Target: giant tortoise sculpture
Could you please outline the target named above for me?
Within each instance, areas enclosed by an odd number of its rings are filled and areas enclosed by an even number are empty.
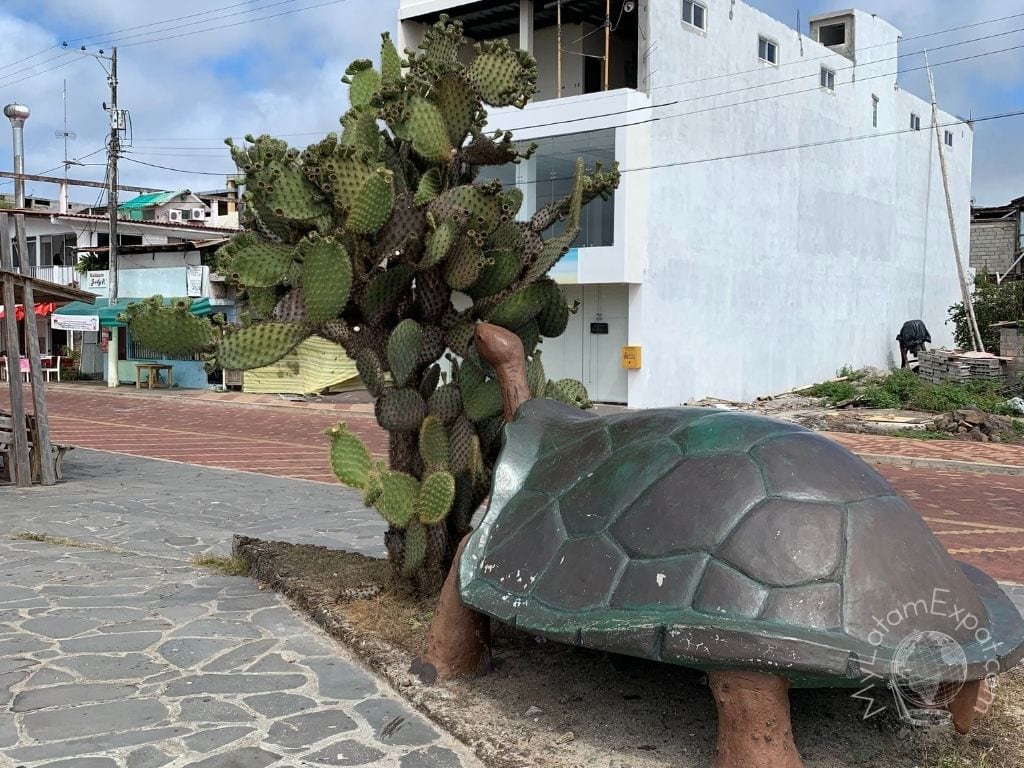
[[[938,656],[931,683],[949,690],[946,702],[958,731],[969,729],[986,678],[1010,668],[1024,655],[1024,619],[996,583],[977,568],[953,560],[910,506],[877,471],[835,442],[797,425],[740,412],[698,408],[667,408],[599,417],[552,400],[528,399],[521,348],[515,335],[484,324],[477,331],[477,350],[498,372],[508,418],[486,515],[460,551],[450,584],[465,607],[549,639],[600,650],[648,658],[707,671],[721,719],[715,768],[789,768],[801,765],[789,728],[788,687],[863,687],[868,680],[898,680],[905,672],[907,644],[940,637],[959,647],[957,654]]]

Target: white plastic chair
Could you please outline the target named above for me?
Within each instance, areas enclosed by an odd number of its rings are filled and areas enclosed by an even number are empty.
[[[54,367],[46,367],[42,368],[42,373],[44,374],[45,380],[50,381],[53,373],[56,373],[57,381],[61,382],[61,356],[52,356],[47,358]]]

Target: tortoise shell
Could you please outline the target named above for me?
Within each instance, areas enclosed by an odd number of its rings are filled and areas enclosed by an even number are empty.
[[[549,639],[703,669],[741,668],[779,673],[799,685],[859,685],[866,675],[891,676],[899,645],[919,632],[943,633],[964,648],[967,680],[1010,668],[1024,653],[1024,619],[994,581],[971,566],[953,560],[920,518],[879,473],[839,444],[800,426],[746,413],[702,408],[659,409],[600,417],[548,400],[529,400],[505,429],[503,448],[495,467],[490,505],[460,561],[459,584],[462,601],[480,611]]]

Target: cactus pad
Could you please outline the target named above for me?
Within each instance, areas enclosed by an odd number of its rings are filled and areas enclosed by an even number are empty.
[[[335,474],[342,483],[351,487],[362,489],[366,489],[372,465],[372,460],[368,449],[361,439],[347,428],[346,424],[340,424],[327,431],[331,446],[330,456],[332,468]]]
[[[544,294],[544,302],[541,310],[536,318],[539,326],[539,330],[542,335],[550,338],[554,338],[562,335],[567,327],[569,314],[568,305],[562,288],[552,280],[548,279],[537,282],[539,286],[542,286]]]
[[[455,496],[455,479],[450,473],[443,471],[431,473],[422,483],[414,502],[414,511],[418,519],[425,525],[437,524],[446,518],[452,506]]]
[[[407,116],[401,130],[408,138],[414,151],[424,160],[431,163],[443,163],[449,159],[453,149],[446,123],[439,109],[421,96],[414,96],[409,99],[407,107]]]
[[[446,425],[452,424],[462,411],[462,401],[459,387],[454,384],[445,384],[438,388],[430,395],[427,405],[429,413]]]
[[[246,286],[263,287],[275,285],[284,279],[297,253],[294,247],[276,244],[254,239],[236,250],[232,255],[228,265],[233,279]]]
[[[395,385],[399,387],[404,387],[415,370],[422,346],[422,328],[415,320],[407,319],[397,325],[389,339],[387,349],[388,362]]]
[[[418,430],[423,419],[426,415],[426,404],[422,397],[417,390],[410,388],[389,389],[378,399],[375,405],[375,411],[377,420],[381,427],[390,432],[414,432]]]
[[[279,360],[296,346],[306,337],[307,333],[303,326],[289,323],[268,322],[239,329],[225,336],[221,342],[217,355],[220,365],[226,369],[248,370],[269,365]]]
[[[402,528],[409,524],[414,515],[413,502],[419,491],[419,482],[413,477],[404,473],[386,470],[381,473],[381,493],[376,503],[376,508],[383,518],[391,525],[397,528]]]
[[[210,351],[216,343],[216,337],[212,326],[208,320],[196,317],[185,309],[174,309],[145,303],[129,305],[128,311],[129,327],[132,334],[142,345],[174,356],[195,354]]]
[[[305,241],[300,248],[303,259],[303,276],[302,281],[307,321],[314,324],[320,324],[338,315],[344,308],[348,301],[352,280],[352,270],[349,257],[343,245],[328,239],[318,239],[313,241]]]
[[[349,84],[349,93],[350,101],[353,107],[363,107],[368,106],[379,88],[381,83],[381,75],[373,69],[372,62],[364,59],[353,62],[346,71],[343,81]]]
[[[412,267],[404,264],[398,264],[375,276],[367,287],[363,303],[363,309],[370,321],[378,321],[394,309],[399,297],[408,290],[413,278],[414,271]]]
[[[385,385],[385,375],[380,361],[375,352],[367,348],[359,351],[355,356],[356,367],[361,380],[368,391],[373,397],[380,397],[384,391]]]
[[[464,408],[467,417],[474,422],[481,422],[494,417],[502,413],[502,402],[500,386],[496,380],[489,380],[474,389],[465,399]]]
[[[369,177],[353,199],[345,225],[347,231],[356,234],[369,234],[377,231],[387,222],[395,202],[393,174],[390,170],[379,169]]]
[[[412,577],[423,564],[426,558],[428,545],[426,528],[420,521],[414,518],[410,521],[406,531],[403,553],[402,573],[407,577]]]
[[[438,471],[447,468],[449,460],[449,447],[447,433],[440,419],[435,416],[431,415],[425,418],[420,429],[419,440],[419,451],[424,464],[428,471]]]
[[[537,76],[536,62],[524,51],[513,51],[506,40],[503,39],[477,45],[478,54],[465,74],[485,103],[497,107],[514,106],[522,108],[536,92]]]

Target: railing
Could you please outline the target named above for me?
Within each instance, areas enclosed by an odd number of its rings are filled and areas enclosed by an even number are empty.
[[[131,334],[128,334],[126,355],[127,359],[134,360],[160,360],[197,361],[203,358],[198,354],[177,356],[165,354],[150,349],[137,342]]]
[[[23,267],[21,272],[27,272],[32,277],[66,286],[77,285],[80,275],[77,274],[73,266],[31,266],[26,269]]]

